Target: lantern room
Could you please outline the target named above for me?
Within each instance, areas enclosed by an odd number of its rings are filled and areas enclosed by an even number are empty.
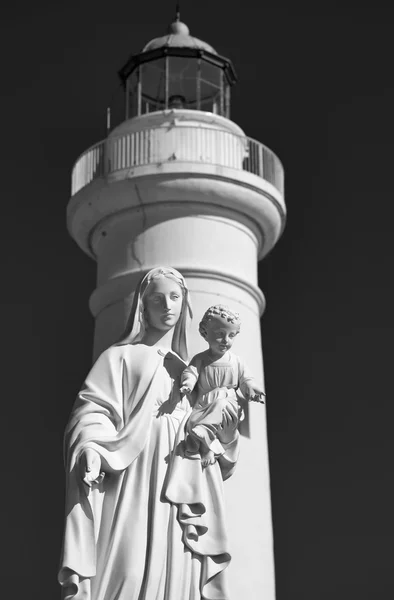
[[[146,45],[140,53],[131,57],[119,72],[125,91],[125,118],[129,119],[133,117],[164,110],[188,109],[209,112],[230,118],[230,88],[236,81],[236,75],[230,60],[221,56],[208,44],[190,35],[188,27],[180,21],[178,12],[176,20],[170,25],[167,35],[154,39]]]

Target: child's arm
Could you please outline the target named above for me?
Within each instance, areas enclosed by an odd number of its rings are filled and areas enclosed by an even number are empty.
[[[261,386],[258,385],[245,364],[238,356],[239,372],[239,380],[238,384],[241,391],[246,400],[251,401],[255,401],[259,402],[264,403],[263,397],[265,397],[265,393]]]
[[[201,367],[201,362],[198,357],[198,354],[192,360],[188,366],[184,370],[181,375],[181,386],[180,390],[181,394],[190,393],[194,388],[198,380]]]

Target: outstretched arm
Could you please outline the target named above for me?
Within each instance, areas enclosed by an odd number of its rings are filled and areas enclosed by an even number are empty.
[[[261,386],[257,383],[247,367],[243,361],[239,358],[239,387],[243,395],[247,401],[256,401],[262,403],[264,403],[265,392]]]

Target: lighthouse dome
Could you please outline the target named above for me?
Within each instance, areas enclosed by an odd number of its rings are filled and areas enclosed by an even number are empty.
[[[186,24],[178,20],[176,20],[169,26],[167,35],[155,38],[145,45],[142,52],[146,52],[168,47],[177,48],[189,48],[197,50],[203,50],[214,54],[218,54],[213,47],[207,43],[197,38],[190,35],[190,31]]]
[[[214,48],[205,42],[192,36],[186,24],[180,21],[179,13],[169,27],[166,35],[155,38],[145,45],[139,53],[131,57],[118,73],[126,89],[126,118],[169,109],[174,110],[195,110],[217,114],[229,118],[230,108],[230,88],[237,80],[231,61],[218,54]]]

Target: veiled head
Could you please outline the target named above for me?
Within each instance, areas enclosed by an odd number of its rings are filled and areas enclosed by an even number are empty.
[[[171,329],[175,326],[181,315],[183,300],[183,291],[178,282],[171,277],[161,274],[154,278],[150,282],[142,299],[144,310],[145,329],[154,329],[165,332]]]
[[[151,327],[165,331],[174,328],[172,348],[182,359],[187,360],[187,328],[192,315],[188,289],[184,278],[177,270],[170,267],[157,267],[148,272],[141,281],[135,293],[132,307],[125,334],[122,337],[121,344],[136,343],[142,340],[146,331]]]

